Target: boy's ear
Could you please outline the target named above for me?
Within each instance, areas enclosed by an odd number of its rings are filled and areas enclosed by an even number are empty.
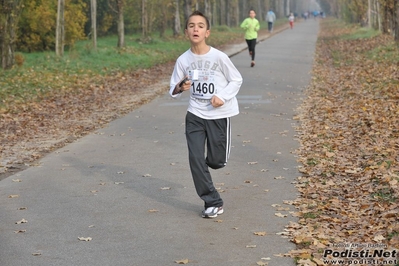
[[[210,30],[207,30],[205,36],[207,38],[208,38],[210,34]]]

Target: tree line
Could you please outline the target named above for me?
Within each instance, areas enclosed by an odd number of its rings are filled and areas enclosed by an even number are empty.
[[[385,33],[392,34],[399,40],[399,1],[395,0],[0,0],[0,45],[1,65],[3,69],[11,68],[15,62],[15,51],[25,52],[48,51],[55,51],[57,55],[62,56],[66,45],[71,48],[77,40],[92,39],[92,49],[96,49],[97,43],[97,37],[113,35],[118,36],[116,46],[121,47],[125,46],[125,34],[140,34],[143,41],[150,39],[155,33],[162,37],[169,28],[175,37],[184,33],[184,22],[192,11],[198,9],[209,17],[212,26],[220,26],[237,27],[242,20],[247,16],[249,9],[255,9],[258,20],[264,20],[268,10],[272,9],[276,14],[278,18],[283,18],[292,12],[299,15],[307,11],[321,11],[328,15],[332,15],[351,23],[358,23],[364,26],[372,27]]]

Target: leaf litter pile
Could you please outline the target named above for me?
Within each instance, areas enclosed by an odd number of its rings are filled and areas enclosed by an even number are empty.
[[[305,92],[306,98],[298,110],[300,125],[297,130],[301,145],[298,151],[298,157],[301,164],[300,170],[301,174],[296,183],[301,196],[292,203],[297,209],[298,222],[290,223],[286,229],[293,242],[297,244],[297,249],[285,255],[295,257],[299,265],[324,265],[323,259],[332,259],[331,255],[323,257],[326,249],[342,252],[349,248],[356,251],[382,249],[386,251],[399,249],[399,59],[399,52],[391,36],[383,35],[365,39],[353,39],[347,38],[355,29],[332,27],[326,22],[322,22],[315,58],[315,64],[312,75],[312,82]]]

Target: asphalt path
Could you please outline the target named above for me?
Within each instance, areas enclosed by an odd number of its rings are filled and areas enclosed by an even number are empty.
[[[122,118],[112,122],[106,127],[46,156],[39,164],[0,181],[0,266],[111,265],[131,266],[149,265],[177,265],[177,262],[201,266],[239,266],[256,265],[261,261],[276,266],[295,265],[292,258],[275,256],[295,249],[295,245],[279,234],[290,221],[297,221],[291,214],[296,209],[285,202],[297,199],[297,191],[293,183],[299,175],[294,151],[299,144],[295,136],[295,127],[298,121],[293,118],[300,103],[303,90],[309,83],[318,29],[317,21],[297,22],[293,30],[286,29],[263,40],[256,47],[256,66],[251,69],[249,56],[244,43],[226,51],[243,76],[244,82],[238,96],[241,114],[232,118],[232,148],[230,160],[225,168],[210,172],[224,200],[225,213],[214,219],[201,219],[203,203],[196,195],[188,166],[188,155],[184,133],[184,121],[188,100],[185,94],[178,100],[171,99],[166,93]]]

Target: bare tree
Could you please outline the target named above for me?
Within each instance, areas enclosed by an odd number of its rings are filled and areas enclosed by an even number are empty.
[[[125,46],[124,29],[124,16],[123,11],[124,13],[125,0],[108,0],[108,5],[112,11],[116,13],[117,19],[117,27],[118,37],[117,48],[121,48]]]
[[[15,64],[14,53],[16,37],[16,31],[18,20],[22,7],[23,0],[4,0],[0,2],[0,44],[1,66],[4,69],[9,69]]]
[[[117,47],[120,48],[124,47],[125,45],[124,26],[124,13],[123,15],[124,10],[125,0],[117,0],[116,5],[117,3],[117,13],[118,17],[117,22],[118,36],[118,40]]]
[[[56,55],[59,56],[63,56],[64,52],[65,32],[64,26],[65,22],[64,16],[65,6],[65,0],[58,0],[57,16],[56,31]]]
[[[91,33],[93,49],[97,50],[97,25],[96,27],[97,21],[97,0],[91,0]]]
[[[149,34],[148,29],[148,21],[147,4],[147,0],[142,0],[142,38],[146,40]]]

